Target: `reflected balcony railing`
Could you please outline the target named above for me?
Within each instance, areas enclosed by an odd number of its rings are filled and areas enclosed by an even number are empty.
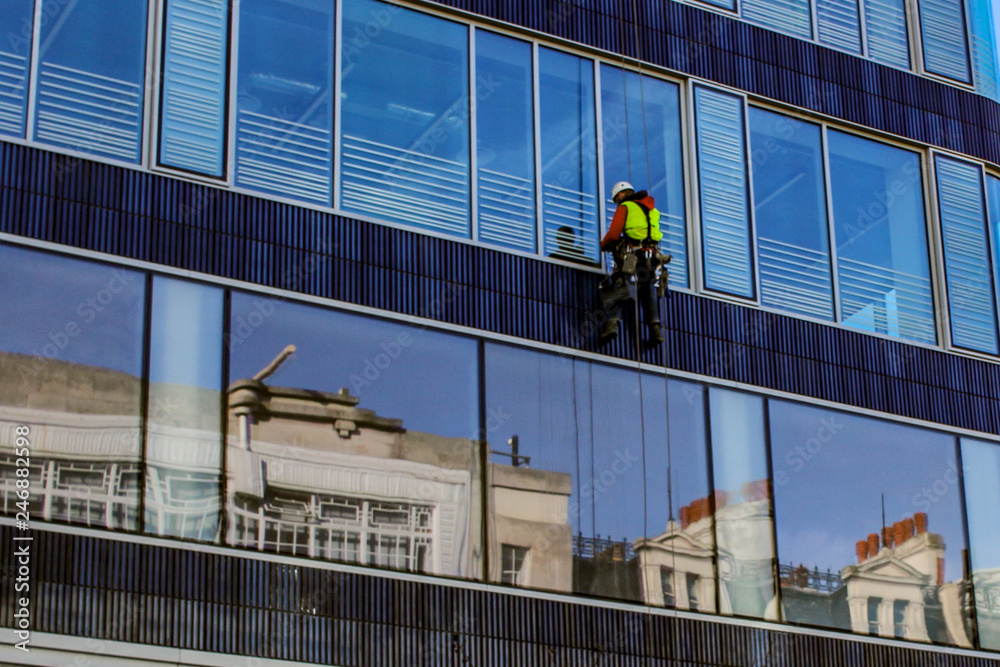
[[[844,582],[839,575],[828,570],[824,572],[816,568],[811,570],[802,565],[797,565],[790,564],[779,564],[779,579],[782,586],[788,586],[813,590],[828,594],[832,594],[844,586]]]

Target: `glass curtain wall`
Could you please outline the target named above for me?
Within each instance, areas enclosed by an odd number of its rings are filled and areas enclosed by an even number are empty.
[[[165,14],[163,75],[161,99],[159,157],[160,164],[217,177],[223,176],[225,167],[226,88],[229,65],[229,3],[225,0],[166,0]]]
[[[133,0],[97,0],[90,2],[71,2],[45,3],[44,21],[40,24],[37,106],[34,122],[34,138],[39,141],[63,147],[75,152],[86,153],[136,163],[140,161],[143,117],[147,23],[147,3]]]
[[[966,546],[955,437],[941,433],[823,408],[770,399],[771,450],[774,463],[776,525],[784,613],[787,621],[919,641],[971,646],[970,596],[964,565]]]
[[[556,253],[576,255],[598,261],[599,201],[597,186],[596,105],[594,85],[594,61],[541,46],[539,53],[539,88],[543,239],[542,251],[548,256]]]
[[[148,400],[146,427],[145,506],[145,530],[153,534],[206,541],[217,540],[221,505],[220,473],[222,468],[221,416],[224,291],[218,288],[161,276],[153,276],[150,333]]]
[[[833,320],[834,309],[822,143],[820,126],[756,108],[749,108],[751,162],[755,219],[760,270],[761,304],[827,320]]]
[[[28,426],[29,456],[29,507],[31,520],[65,522],[99,528],[135,530],[138,526],[139,486],[142,452],[140,433],[142,383],[145,275],[113,266],[0,244],[0,484],[4,513],[15,515],[18,498],[14,432],[17,426]]]
[[[34,0],[0,0],[0,34],[7,36],[0,43],[0,135],[9,135],[23,138],[25,134],[29,73],[33,36],[33,18]]]
[[[323,0],[266,0],[262,2],[245,2],[240,5],[237,80],[235,179],[237,185],[277,195],[324,205],[332,204],[333,128],[334,4]]]
[[[537,247],[535,193],[535,143],[532,47],[530,43],[483,30],[475,30],[476,70],[476,144],[478,203],[478,237],[481,241],[517,250],[535,252]],[[566,247],[564,259],[580,259],[579,247]]]
[[[970,567],[974,594],[979,647],[1000,651],[1000,545],[995,537],[1000,533],[1000,516],[994,509],[1000,505],[1000,447],[999,443],[979,441],[969,438],[961,438],[962,480],[964,484],[969,538]],[[968,590],[961,590],[963,602],[968,602]],[[958,482],[953,474],[951,481]]]
[[[647,190],[654,198],[661,215],[660,224],[663,235],[661,250],[673,257],[670,267],[670,286],[687,287],[687,235],[683,170],[682,131],[678,85],[611,66],[602,64],[600,69],[602,134],[604,178],[602,199],[609,225],[616,207],[610,197],[612,186],[619,181],[629,181],[639,190]]]
[[[756,296],[753,237],[745,137],[745,106],[743,98],[696,85],[694,92],[697,155],[705,287],[709,289],[752,299]]]
[[[341,80],[342,145],[340,202],[344,209],[432,231],[470,239],[470,112],[468,26],[373,0],[351,0],[344,3]]]
[[[994,354],[998,352],[996,303],[991,265],[991,252],[982,174],[980,166],[939,155],[935,159],[936,178],[948,299],[952,345]]]
[[[232,302],[228,404],[227,482],[228,545],[420,572],[475,578],[482,576],[478,353],[476,340],[252,294],[234,293]]]
[[[917,153],[830,129],[827,134],[840,297],[840,318],[843,323],[860,329],[933,344],[936,338],[928,256],[920,157]]]

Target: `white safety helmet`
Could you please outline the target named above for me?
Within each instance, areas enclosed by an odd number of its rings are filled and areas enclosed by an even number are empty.
[[[623,181],[615,184],[612,189],[611,194],[612,201],[621,192],[627,190],[633,190],[634,192],[634,187],[628,182]]]

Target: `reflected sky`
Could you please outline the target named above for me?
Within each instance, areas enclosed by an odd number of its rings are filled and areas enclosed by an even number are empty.
[[[0,293],[6,298],[0,299],[0,350],[55,359],[116,370],[138,376],[141,370],[144,276],[140,273],[113,266],[0,244]]]
[[[298,348],[265,383],[273,385],[336,392],[343,387],[362,399],[358,407],[375,410],[379,416],[402,419],[405,428],[451,437],[476,437],[478,432],[478,381],[476,340],[408,325],[284,301],[264,296],[233,293],[232,301],[230,381],[252,377],[270,363],[286,345],[293,344]]]
[[[881,529],[881,494],[885,494],[885,518],[887,526],[922,511],[928,514],[928,531],[942,535],[946,545],[945,581],[960,579],[962,571],[960,555],[965,545],[958,485],[954,438],[932,431],[825,409],[771,399],[770,408],[773,465],[775,477],[775,505],[780,562],[838,571],[845,566],[857,563],[854,543]]]

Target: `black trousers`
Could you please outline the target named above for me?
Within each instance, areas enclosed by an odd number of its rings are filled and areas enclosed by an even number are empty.
[[[642,312],[642,321],[648,325],[659,323],[660,319],[655,289],[656,277],[655,272],[657,260],[641,252],[636,252],[637,266],[635,274],[638,302]],[[605,314],[608,320],[621,320],[621,306],[630,299],[627,277],[619,271],[620,267],[616,263],[615,271],[599,288],[599,297]]]

